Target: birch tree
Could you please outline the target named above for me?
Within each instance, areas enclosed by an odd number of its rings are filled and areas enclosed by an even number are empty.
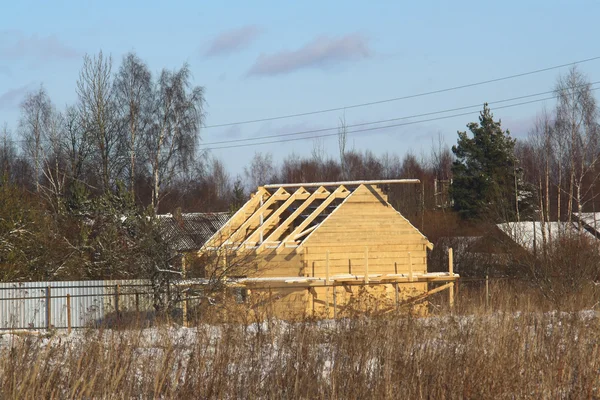
[[[91,138],[100,169],[100,179],[104,193],[110,191],[113,177],[117,175],[122,165],[119,155],[119,129],[116,111],[115,96],[112,81],[112,58],[100,52],[95,56],[85,55],[83,64],[77,84],[77,92],[79,99],[78,107],[84,134]]]
[[[568,220],[571,221],[574,203],[577,207],[578,214],[582,212],[585,202],[589,200],[589,193],[598,179],[597,169],[600,158],[600,132],[598,128],[597,117],[598,112],[595,98],[592,94],[590,82],[576,67],[572,67],[566,75],[559,78],[555,87],[555,92],[558,98],[556,113],[556,133],[565,144],[568,152],[568,201],[567,206]]]
[[[32,93],[28,94],[21,104],[21,116],[19,122],[19,134],[23,141],[23,152],[30,158],[33,165],[36,192],[40,192],[40,181],[42,174],[45,141],[51,118],[52,110],[52,103],[45,89],[42,85],[38,90]]]
[[[140,151],[141,138],[150,121],[149,110],[152,91],[151,84],[152,77],[147,65],[134,53],[128,53],[124,58],[115,79],[115,94],[123,130],[123,148],[129,159],[128,172],[128,184],[130,192],[134,195],[135,189],[136,168],[138,163],[137,155]]]
[[[154,88],[153,95],[152,121],[144,140],[144,145],[147,155],[152,175],[152,206],[157,212],[162,193],[162,187],[170,184],[179,172],[187,170],[194,158],[204,116],[204,89],[199,86],[191,86],[191,74],[188,66],[184,65],[181,69],[174,71],[163,70]]]
[[[546,229],[546,224],[551,220],[550,211],[550,189],[551,183],[559,187],[559,182],[551,182],[552,168],[556,163],[557,158],[555,152],[556,150],[553,145],[554,123],[550,114],[544,109],[536,118],[535,123],[528,136],[528,142],[532,149],[533,161],[537,168],[537,175],[534,179],[538,190],[540,220],[542,227],[542,239],[545,251],[547,242],[552,240],[552,234],[551,229]]]

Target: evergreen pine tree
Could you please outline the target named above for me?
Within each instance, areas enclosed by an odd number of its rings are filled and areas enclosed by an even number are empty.
[[[451,148],[456,157],[452,166],[453,180],[450,192],[454,202],[454,207],[464,218],[490,218],[496,221],[514,219],[518,211],[519,199],[515,192],[521,184],[521,169],[517,167],[517,161],[514,154],[515,139],[511,138],[509,130],[502,130],[500,121],[494,121],[493,115],[486,103],[479,117],[479,123],[474,122],[467,125],[472,137],[468,135],[466,131],[458,132],[459,137],[456,145]]]

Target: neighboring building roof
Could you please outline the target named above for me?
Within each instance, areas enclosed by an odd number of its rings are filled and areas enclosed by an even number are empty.
[[[585,223],[586,228],[590,229],[598,233],[600,232],[600,212],[595,213],[593,212],[586,213],[573,213],[573,215],[576,219],[578,218],[584,225]]]
[[[523,248],[530,250],[534,250],[534,240],[538,246],[542,244],[543,240],[543,234],[542,223],[538,221],[526,221],[524,222],[513,222],[498,224],[498,228]],[[545,225],[546,240],[555,239],[560,236],[575,236],[582,234],[591,239],[595,237],[586,230],[580,231],[576,222],[560,222],[546,222]]]
[[[159,223],[159,227],[163,238],[173,250],[180,252],[199,250],[209,238],[223,226],[229,218],[229,213],[225,212],[220,212],[216,213],[182,213],[180,218],[170,214],[157,215]]]

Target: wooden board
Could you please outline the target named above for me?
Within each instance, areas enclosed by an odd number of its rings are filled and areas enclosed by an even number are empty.
[[[365,254],[368,247],[368,266],[369,274],[380,273],[384,274],[401,273],[409,273],[412,261],[412,271],[416,273],[427,272],[426,247],[428,240],[413,226],[370,188],[363,186],[356,189],[320,226],[305,239],[302,246],[305,250],[306,275],[324,276],[328,268],[330,275],[347,273],[364,274],[365,268]],[[329,261],[329,267],[327,268],[327,257]]]

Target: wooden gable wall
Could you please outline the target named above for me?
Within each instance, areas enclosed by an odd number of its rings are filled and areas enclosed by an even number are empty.
[[[409,273],[409,253],[414,273],[427,273],[426,254],[427,239],[389,204],[378,189],[372,186],[361,185],[302,243],[306,265],[305,271],[310,277],[314,271],[315,276],[325,276],[326,257],[329,250],[329,275],[346,274],[363,275],[365,271],[365,254],[368,247],[369,274]]]

